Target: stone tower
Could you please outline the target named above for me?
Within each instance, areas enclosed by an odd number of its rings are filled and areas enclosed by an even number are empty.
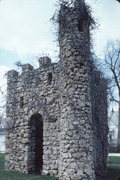
[[[73,5],[62,4],[58,15],[59,29],[59,35],[58,35],[60,50],[60,61],[57,63],[52,63],[50,57],[43,57],[39,58],[39,68],[35,69],[32,65],[28,64],[22,65],[22,73],[20,74],[16,71],[13,70],[8,72],[7,79],[7,100],[6,113],[9,120],[8,121],[6,129],[6,161],[5,166],[7,170],[15,170],[26,173],[37,173],[47,175],[52,175],[59,178],[61,180],[98,180],[98,172],[102,174],[106,167],[107,149],[107,134],[108,130],[107,123],[107,85],[105,79],[93,64],[90,49],[90,27],[92,20],[87,7],[83,0],[75,0]]]
[[[60,139],[60,168],[59,175],[61,179],[72,179],[76,180],[83,179],[87,180],[88,178],[94,180],[95,178],[93,156],[93,143],[92,120],[92,115],[91,92],[91,86],[92,64],[90,54],[90,46],[89,17],[84,1],[76,0],[73,7],[62,6],[59,15],[59,39],[60,49],[61,69],[60,80],[61,86],[60,90],[61,96],[61,115],[60,126],[61,130]]]

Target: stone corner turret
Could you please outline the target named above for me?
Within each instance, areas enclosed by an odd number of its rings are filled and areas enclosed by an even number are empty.
[[[19,74],[16,70],[11,70],[6,73],[7,77],[7,84],[15,83],[17,81]]]
[[[11,70],[7,72],[7,77],[10,78],[11,77],[12,78],[18,76],[19,73],[15,70]]]
[[[22,67],[22,72],[26,72],[31,71],[34,69],[32,65],[28,63],[27,64],[23,64]]]
[[[47,56],[42,56],[44,57],[40,57],[38,60],[39,64],[39,67],[47,67],[51,65],[51,59]]]

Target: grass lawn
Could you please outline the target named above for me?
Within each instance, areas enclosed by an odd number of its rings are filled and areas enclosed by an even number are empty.
[[[5,171],[4,168],[4,154],[1,154],[0,152],[0,180],[55,180],[57,179],[53,177],[43,176],[39,176],[27,175],[17,172],[13,172]]]
[[[120,179],[120,157],[109,157],[108,160],[108,173],[104,180],[120,180],[119,177]]]
[[[0,152],[0,180],[56,180],[56,178],[52,177],[44,176],[40,176],[26,175],[21,173],[15,172],[9,172],[4,170],[4,154],[1,154]],[[120,179],[120,157],[109,157],[108,160],[108,172],[107,176],[102,179],[103,180],[120,180],[119,177]]]

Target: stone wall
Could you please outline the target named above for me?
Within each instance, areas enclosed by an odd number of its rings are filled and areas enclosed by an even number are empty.
[[[107,81],[103,76],[103,74],[94,67],[93,69],[92,84],[92,116],[93,122],[94,146],[95,144],[94,148],[95,154],[94,152],[95,158],[95,167],[96,175],[104,174],[106,170],[107,153],[108,137],[108,132],[107,109]]]
[[[43,133],[44,143],[44,148],[45,154],[43,157],[44,161],[43,162],[43,166],[47,164],[45,167],[45,171],[51,170],[50,171],[54,170],[54,175],[58,174],[57,173],[58,163],[58,154],[59,154],[58,150],[59,144],[58,139],[60,111],[59,108],[59,94],[57,91],[57,84],[56,86],[57,78],[57,72],[56,64],[51,64],[49,61],[50,59],[46,57],[39,59],[40,67],[34,70],[32,66],[28,64],[23,65],[23,69],[20,75],[14,70],[8,72],[7,106],[6,108],[7,116],[9,120],[7,124],[6,140],[6,169],[12,170],[16,170],[28,173],[30,170],[28,158],[30,162],[29,154],[30,136],[30,130],[31,128],[29,124],[31,116],[38,113],[41,115],[44,123],[44,129]],[[52,78],[53,79],[49,80],[49,76],[52,72]],[[47,65],[47,59],[49,63]],[[49,153],[53,151],[55,153]]]
[[[91,18],[86,5],[83,1],[76,0],[74,6],[70,6],[62,5],[58,15],[59,31],[60,61],[57,63],[51,63],[50,58],[46,57],[39,58],[39,68],[35,69],[29,64],[22,65],[22,73],[20,74],[13,70],[8,72],[7,106],[6,110],[8,119],[6,137],[6,162],[5,166],[7,170],[15,170],[27,173],[36,173],[37,168],[39,167],[39,173],[53,175],[62,180],[97,180],[98,170],[101,175],[106,167],[107,147],[107,84],[105,79],[101,76],[99,71],[95,70],[90,51],[90,26]],[[35,150],[38,144],[40,149],[40,154],[38,154],[38,159],[40,158],[41,163],[39,166],[39,161],[36,161],[38,151]]]

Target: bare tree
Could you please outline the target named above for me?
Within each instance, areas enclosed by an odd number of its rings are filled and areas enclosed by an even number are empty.
[[[120,2],[120,0],[116,0],[119,2]]]
[[[117,146],[120,147],[120,41],[116,40],[118,41],[113,42],[109,42],[107,46],[107,49],[105,53],[105,64],[107,68],[110,71],[107,71],[107,75],[108,75],[110,80],[109,87],[109,96],[110,94],[109,98],[111,102],[114,102],[118,104],[118,129],[117,142]]]
[[[0,117],[0,127],[1,129],[2,118],[1,114]]]

